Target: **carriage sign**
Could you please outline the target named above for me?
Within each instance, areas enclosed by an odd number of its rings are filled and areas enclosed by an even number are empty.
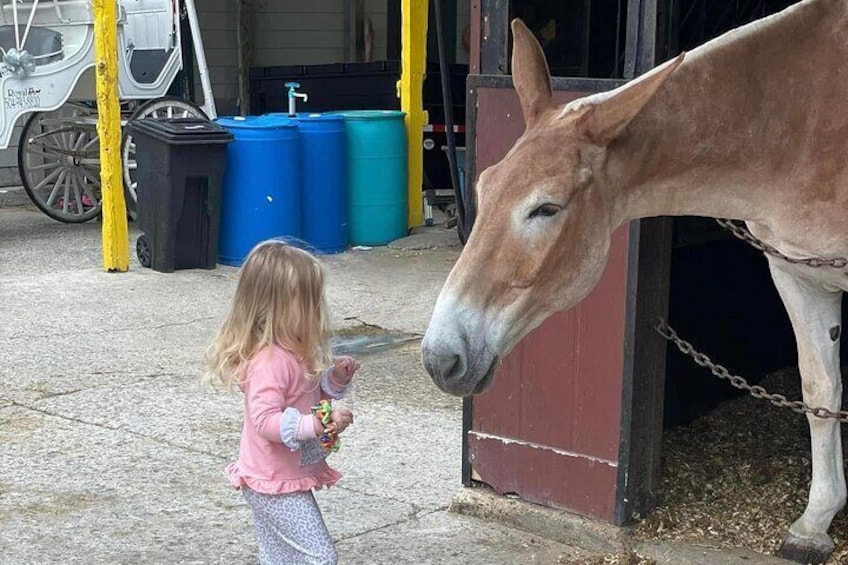
[[[42,89],[35,87],[20,87],[16,88],[7,88],[4,93],[3,100],[5,109],[32,109],[41,107],[41,95]]]

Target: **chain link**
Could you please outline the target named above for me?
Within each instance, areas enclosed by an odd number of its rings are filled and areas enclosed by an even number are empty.
[[[765,400],[778,407],[787,408],[796,413],[811,415],[818,418],[835,420],[839,423],[848,424],[848,410],[840,410],[835,412],[823,407],[812,407],[800,400],[790,401],[784,395],[769,393],[764,387],[757,385],[751,385],[741,376],[732,374],[727,368],[714,362],[706,355],[697,351],[691,343],[682,339],[667,323],[664,319],[660,319],[655,327],[656,331],[667,340],[672,343],[684,354],[692,358],[695,363],[710,370],[714,375],[720,379],[728,381],[735,388],[745,391],[755,398]]]
[[[723,219],[716,219],[717,223],[730,232],[739,239],[746,242],[756,249],[767,254],[781,259],[789,263],[799,265],[803,265],[815,268],[828,267],[839,269],[845,269],[848,265],[848,258],[840,257],[828,259],[812,257],[813,258],[794,258],[786,255],[774,247],[762,241],[754,236],[747,228],[740,224],[731,220]]]
[[[721,365],[713,362],[708,356],[696,350],[692,344],[684,340],[668,325],[664,319],[660,319],[655,327],[657,332],[700,366],[708,369],[717,377],[728,382],[735,388],[745,391],[756,399],[765,400],[778,407],[787,408],[796,413],[810,415],[823,419],[831,419],[844,424],[848,423],[848,410],[840,410],[835,412],[823,407],[812,407],[800,400],[790,401],[783,395],[770,393],[762,386],[749,384],[743,377],[730,373],[728,369]],[[716,219],[717,223],[735,236],[763,253],[779,258],[791,264],[808,266],[814,268],[829,267],[837,269],[844,269],[848,267],[848,258],[838,257],[828,259],[815,257],[809,258],[795,258],[786,255],[774,247],[758,239],[743,225],[728,219]]]

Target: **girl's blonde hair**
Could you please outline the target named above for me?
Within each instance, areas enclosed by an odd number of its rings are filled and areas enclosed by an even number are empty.
[[[330,365],[328,314],[324,296],[324,274],[320,262],[310,253],[281,241],[262,242],[251,251],[242,267],[231,309],[207,355],[208,369],[203,381],[211,385],[222,385],[231,390],[245,382],[248,363],[263,347],[277,345],[291,351],[305,367],[310,381],[317,382],[322,367]]]

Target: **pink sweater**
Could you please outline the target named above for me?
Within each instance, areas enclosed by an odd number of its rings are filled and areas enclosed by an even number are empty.
[[[341,474],[330,468],[324,460],[326,454],[315,438],[308,418],[311,408],[322,398],[339,398],[344,391],[335,390],[325,373],[321,383],[312,383],[304,377],[305,371],[293,354],[277,346],[263,348],[250,363],[244,389],[244,420],[241,436],[239,459],[227,467],[226,472],[234,489],[246,486],[257,492],[268,494],[281,494],[331,486],[341,478]]]

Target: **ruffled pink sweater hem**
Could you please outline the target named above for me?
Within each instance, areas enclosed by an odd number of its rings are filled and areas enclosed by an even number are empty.
[[[319,490],[325,487],[331,487],[342,477],[340,473],[330,468],[316,475],[312,475],[300,478],[288,479],[261,479],[245,475],[241,470],[237,462],[229,464],[225,471],[231,486],[236,489],[246,486],[257,492],[265,494],[284,494],[307,491],[313,489]]]

